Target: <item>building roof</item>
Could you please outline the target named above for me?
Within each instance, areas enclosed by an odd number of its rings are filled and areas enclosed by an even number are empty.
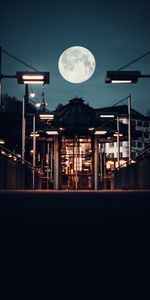
[[[88,105],[90,104],[86,104],[82,98],[76,98],[70,100],[68,104],[60,106],[59,108],[54,111],[53,112],[54,116],[54,120],[51,125],[55,127],[56,128],[65,128],[65,132],[70,131],[71,133],[76,132],[76,133],[86,131],[90,129],[88,128],[93,128],[96,130],[104,130],[108,131],[109,135],[112,133],[113,134],[116,130],[117,126],[116,121],[115,119],[111,119],[107,120],[101,119],[97,113],[96,109],[95,109]],[[127,125],[125,124],[120,123],[120,130],[127,132]]]
[[[114,106],[99,108],[95,109],[97,115],[98,114],[102,114],[100,113],[107,114],[112,114],[119,115],[121,117],[127,117],[128,115],[128,105],[116,105],[118,106]],[[131,117],[132,119],[143,120],[150,120],[150,118],[137,111],[132,108],[131,109]]]
[[[53,111],[55,118],[54,124],[55,124],[58,126],[65,127],[69,127],[71,126],[76,128],[79,127],[86,127],[93,126],[95,125],[96,117],[96,113],[94,109],[87,104],[85,104],[83,99],[81,98],[76,98],[70,100],[68,104],[64,105],[54,111]]]

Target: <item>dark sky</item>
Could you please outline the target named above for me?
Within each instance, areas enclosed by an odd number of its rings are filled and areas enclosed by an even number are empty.
[[[21,1],[13,0],[12,2],[8,1],[3,1],[3,7],[0,11],[0,45],[5,50],[41,71],[50,71],[51,83],[45,86],[45,99],[48,104],[48,109],[54,109],[58,103],[66,104],[68,101],[76,96],[81,97],[88,103],[95,108],[112,105],[131,94],[133,108],[143,113],[150,109],[150,78],[146,79],[139,79],[138,83],[131,85],[113,85],[105,84],[105,75],[107,70],[117,70],[140,56],[150,50],[150,0],[136,1],[111,1],[113,0],[71,1],[66,0],[58,1]],[[58,60],[61,53],[69,47],[78,45],[88,48],[94,54],[96,61],[96,70],[93,76],[87,81],[80,84],[73,84],[66,81],[62,78],[58,70]],[[2,74],[14,74],[18,71],[32,70],[3,53],[2,54]],[[21,99],[24,93],[24,86],[18,85],[15,79],[3,79],[3,92]],[[150,74],[150,54],[123,70],[139,70],[143,74]],[[42,86],[36,88],[32,86],[33,90],[37,92],[36,101],[41,99]],[[126,99],[121,104],[127,104]]]

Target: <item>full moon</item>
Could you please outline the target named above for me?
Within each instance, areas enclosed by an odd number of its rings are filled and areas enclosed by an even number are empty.
[[[64,79],[72,83],[81,83],[88,80],[93,74],[95,70],[96,64],[95,58],[94,57],[92,53],[87,49],[83,47],[79,46],[74,46],[65,50],[61,55],[58,62],[58,68],[60,73]]]

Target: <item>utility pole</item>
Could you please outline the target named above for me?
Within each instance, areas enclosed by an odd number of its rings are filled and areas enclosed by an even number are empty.
[[[36,155],[36,139],[35,124],[35,115],[33,115],[33,191],[35,188],[35,169]]]
[[[25,94],[23,98],[22,107],[22,163],[24,163],[25,158],[26,160],[25,153],[25,148],[26,132],[26,120],[28,105],[28,97],[29,99],[28,90],[28,84],[26,84],[25,87]]]
[[[0,46],[0,107],[2,104],[2,49]]]
[[[119,126],[119,116],[117,116],[117,155],[118,169],[120,166],[120,138],[119,135],[120,137]]]
[[[131,155],[131,96],[129,93],[128,100],[128,144],[129,158],[129,163],[130,165]]]

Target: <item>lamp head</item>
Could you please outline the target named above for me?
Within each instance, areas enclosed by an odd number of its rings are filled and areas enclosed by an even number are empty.
[[[105,83],[136,83],[139,77],[141,77],[141,72],[139,71],[107,71],[105,81]]]
[[[30,72],[26,71],[28,72],[16,72],[16,76],[19,84],[49,84],[49,72]]]

